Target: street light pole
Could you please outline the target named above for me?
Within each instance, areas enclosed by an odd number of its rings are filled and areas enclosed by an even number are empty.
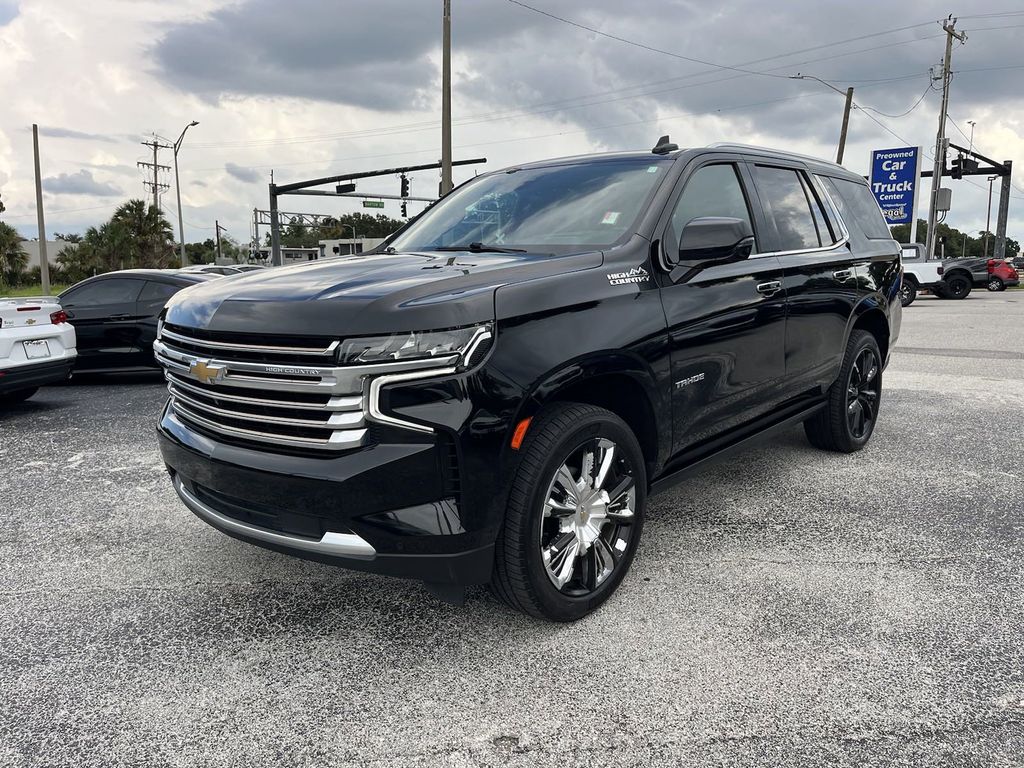
[[[183,141],[185,134],[189,128],[198,125],[198,121],[192,121],[183,129],[177,140],[173,145],[174,166],[177,201],[177,209],[179,228],[179,240],[180,266],[184,267],[188,265],[184,239],[183,224],[183,216],[182,211],[177,159],[179,150]]]
[[[844,157],[847,138],[850,115],[853,107],[853,99],[854,87],[849,87],[844,91],[836,87],[824,80],[815,76],[805,75],[798,73],[794,76],[790,76],[790,79],[812,79],[822,84],[840,94],[845,96],[845,105],[839,142],[837,150],[837,156],[836,163],[841,165]]]
[[[988,177],[989,186],[986,225],[983,241],[983,258],[987,258],[987,245],[989,237],[991,212],[992,189],[993,181],[1000,177],[995,175]]]

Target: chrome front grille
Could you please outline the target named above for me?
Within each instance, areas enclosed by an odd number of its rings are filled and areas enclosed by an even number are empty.
[[[425,367],[422,360],[358,366],[338,366],[335,355],[339,342],[320,339],[302,339],[202,331],[164,324],[154,344],[155,357],[165,370],[172,410],[178,419],[197,430],[236,441],[312,451],[340,451],[364,446],[367,434],[367,418],[388,421],[378,408],[379,386],[368,387],[367,380],[400,380]],[[428,374],[443,375],[455,369],[447,367],[457,356],[431,361]]]

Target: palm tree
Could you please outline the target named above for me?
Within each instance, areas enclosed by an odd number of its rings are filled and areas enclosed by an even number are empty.
[[[28,267],[28,256],[21,244],[24,240],[14,228],[4,222],[0,222],[0,283],[13,284]]]
[[[174,257],[172,228],[161,210],[138,199],[128,201],[117,208],[109,223],[111,230],[110,234],[115,243],[125,267],[163,268],[168,266]]]

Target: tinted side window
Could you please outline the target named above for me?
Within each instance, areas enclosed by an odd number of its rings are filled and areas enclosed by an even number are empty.
[[[891,239],[891,233],[871,192],[867,185],[843,179],[828,177],[822,177],[840,210],[841,215],[848,221],[852,218],[858,225],[866,237],[873,239]]]
[[[764,166],[755,166],[755,176],[759,194],[766,208],[766,213],[774,220],[779,237],[779,250],[786,251],[810,249],[820,247],[821,243],[809,199],[797,170]]]
[[[717,164],[702,167],[690,176],[673,212],[670,225],[677,248],[683,228],[693,219],[703,217],[724,217],[740,219],[747,222],[753,232],[750,213],[736,169],[732,164]]]
[[[180,286],[159,282],[147,281],[139,297],[139,302],[164,302],[180,290]]]
[[[825,215],[825,207],[816,190],[807,176],[800,174],[811,208],[818,232],[820,242],[824,245],[828,245],[838,242],[840,238],[836,234]]]
[[[66,294],[62,301],[65,305],[72,304],[79,306],[127,303],[135,302],[145,281],[132,278],[111,278],[96,281],[81,287]]]

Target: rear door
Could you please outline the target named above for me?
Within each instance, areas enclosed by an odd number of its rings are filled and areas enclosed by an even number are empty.
[[[73,288],[61,295],[61,302],[77,334],[78,357],[75,369],[98,369],[131,367],[137,364],[138,354],[137,301],[145,280],[135,277],[112,277],[99,278]]]
[[[777,258],[766,253],[763,218],[739,157],[724,154],[709,154],[697,158],[686,168],[664,217],[660,239],[666,261],[678,253],[680,232],[691,219],[708,216],[746,219],[754,230],[756,243],[753,255],[744,261],[705,268],[681,282],[673,282],[666,272],[660,274],[662,300],[666,316],[671,352],[674,454],[769,412],[779,403],[779,385],[784,377],[785,294],[782,285],[782,270]]]
[[[830,206],[822,189],[802,165],[774,159],[770,161],[751,161],[750,166],[776,245],[775,255],[781,265],[788,304],[785,338],[785,367],[788,386],[794,394],[812,390],[835,379],[841,364],[848,321],[858,300],[857,259],[850,248],[846,231]]]

